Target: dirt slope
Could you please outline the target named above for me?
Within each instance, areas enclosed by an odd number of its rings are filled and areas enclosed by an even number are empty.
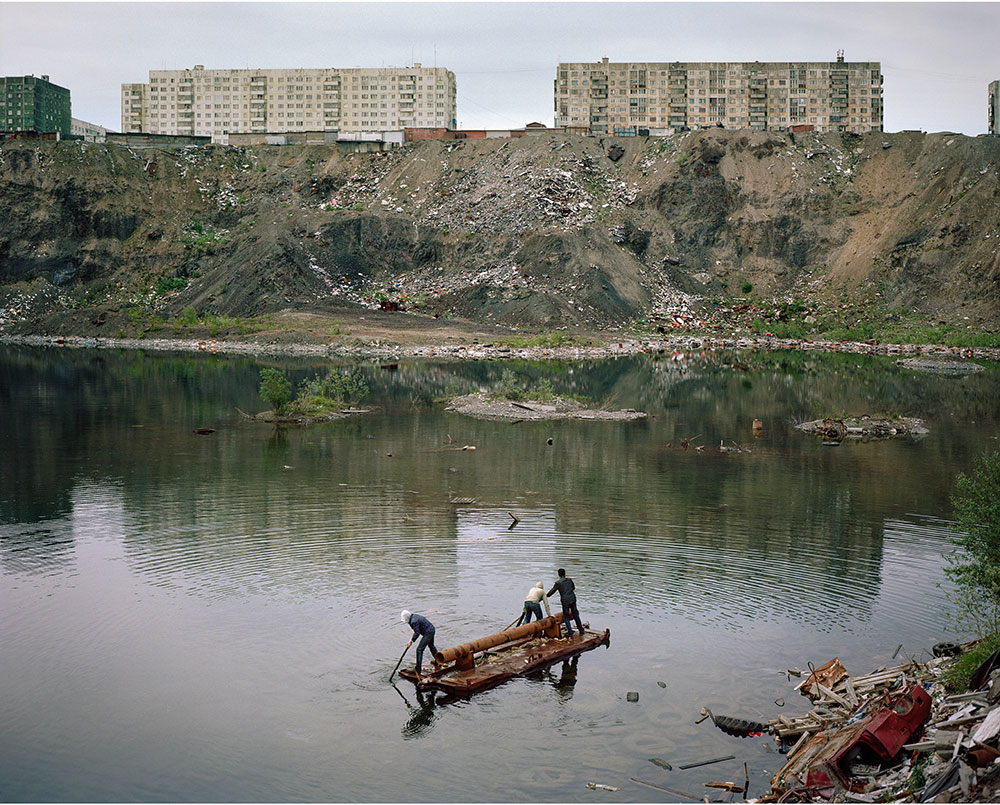
[[[707,299],[753,295],[833,304],[847,299],[1000,329],[1000,139],[945,134],[795,135],[710,130],[662,139],[573,137],[551,133],[514,140],[424,142],[385,154],[341,155],[334,146],[182,149],[147,151],[95,144],[12,142],[0,144],[0,327],[15,333],[126,324],[152,309],[169,318],[191,307],[197,315],[248,317],[291,311],[333,315],[340,308],[374,307],[387,298],[412,311],[492,325],[539,329],[575,326],[604,330],[698,308]],[[608,154],[612,143],[625,149],[616,162]]]

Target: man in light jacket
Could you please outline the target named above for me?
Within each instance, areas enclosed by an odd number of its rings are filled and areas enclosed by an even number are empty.
[[[550,608],[544,590],[543,582],[539,581],[533,588],[531,588],[525,597],[522,614],[517,623],[517,625],[530,623],[533,614],[537,620],[542,620],[542,615],[541,604],[544,604],[546,617],[551,615]]]

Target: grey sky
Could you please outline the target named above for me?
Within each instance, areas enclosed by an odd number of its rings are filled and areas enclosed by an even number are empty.
[[[508,129],[531,121],[553,124],[553,81],[558,61],[709,61],[831,61],[842,47],[847,61],[880,61],[885,77],[885,129],[982,133],[987,127],[987,85],[1000,77],[1000,3],[722,3],[700,2],[583,3],[289,2],[164,3],[0,2],[0,75],[48,74],[51,81],[72,90],[73,116],[117,130],[120,126],[120,84],[147,81],[149,69],[180,69],[202,64],[207,68],[260,68],[404,66],[413,62],[450,68],[457,76],[459,127]]]

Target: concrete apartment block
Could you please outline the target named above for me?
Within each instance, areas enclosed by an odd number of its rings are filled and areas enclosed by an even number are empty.
[[[50,82],[48,74],[39,78],[33,76],[0,77],[0,130],[9,132],[30,131],[45,133],[57,132],[61,136],[71,135],[71,97],[70,90]]]
[[[587,126],[591,134],[627,135],[642,132],[664,133],[668,130],[711,128],[777,130],[811,126],[815,131],[881,132],[883,123],[882,78],[879,62],[845,62],[841,51],[834,62],[643,62],[611,63],[606,57],[600,62],[558,64],[554,87],[556,127]]]
[[[988,120],[988,133],[996,135],[1000,135],[1000,80],[989,83]]]
[[[226,142],[230,133],[290,133],[308,131],[356,132],[398,130],[411,126],[456,128],[456,83],[454,73],[444,68],[424,68],[418,63],[404,68],[242,69],[205,70],[201,65],[182,70],[149,71],[149,83],[122,83],[122,132],[136,132],[211,136],[215,142]]]

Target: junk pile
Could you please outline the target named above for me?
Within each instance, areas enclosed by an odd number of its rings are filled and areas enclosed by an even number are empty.
[[[810,712],[798,717],[780,716],[764,725],[715,715],[704,709],[700,721],[709,717],[728,734],[746,736],[764,729],[772,733],[788,759],[770,781],[771,791],[758,802],[958,802],[997,801],[1000,796],[1000,651],[993,655],[973,675],[969,692],[948,695],[941,678],[962,648],[949,643],[935,646],[935,658],[923,664],[914,660],[892,667],[883,667],[866,676],[852,677],[837,657],[815,668],[795,688],[814,704]]]
[[[918,418],[899,416],[877,416],[863,415],[844,419],[822,419],[796,424],[795,428],[803,432],[821,436],[825,444],[838,444],[847,439],[867,441],[871,440],[888,439],[900,436],[922,437],[929,433],[923,422]]]

